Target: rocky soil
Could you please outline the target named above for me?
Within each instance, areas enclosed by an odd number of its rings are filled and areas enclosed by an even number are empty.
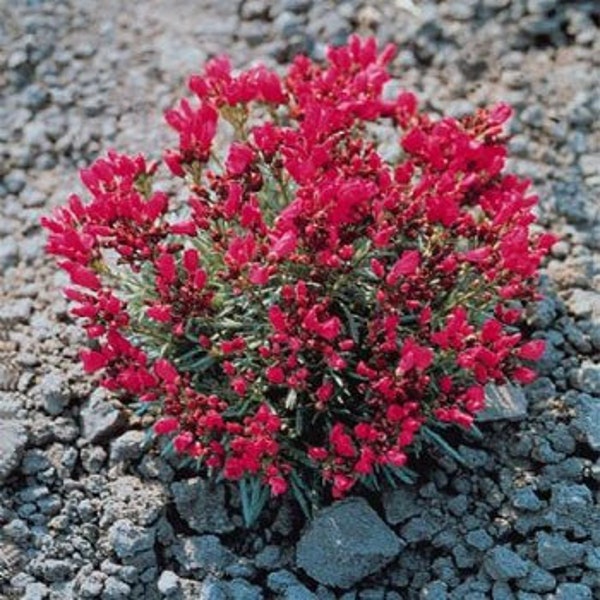
[[[0,598],[51,598],[252,600],[262,598],[343,600],[511,600],[590,600],[600,596],[600,5],[595,0],[345,0],[146,0],[126,4],[117,0],[15,0],[0,2],[0,501]],[[460,114],[482,104],[506,100],[516,108],[511,145],[514,171],[531,178],[541,198],[540,224],[560,235],[541,281],[545,298],[529,313],[533,335],[549,341],[539,380],[526,390],[505,389],[511,401],[482,423],[483,439],[456,437],[464,466],[445,455],[426,456],[418,463],[418,483],[378,497],[352,499],[324,510],[309,526],[291,503],[272,509],[254,531],[242,530],[237,493],[228,487],[211,488],[143,446],[144,434],[134,416],[82,374],[75,355],[84,337],[69,317],[59,289],[65,279],[43,253],[44,238],[38,218],[79,188],[76,170],[110,147],[156,155],[169,131],[161,125],[161,112],[183,92],[184,77],[215,53],[229,52],[238,67],[256,60],[282,65],[300,51],[322,58],[326,43],[342,43],[353,30],[401,45],[393,68],[402,86],[415,90],[433,113]]]

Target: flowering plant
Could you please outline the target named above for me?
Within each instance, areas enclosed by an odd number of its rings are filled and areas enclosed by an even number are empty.
[[[161,161],[188,189],[185,207],[172,194],[154,189],[153,179],[160,163],[111,152],[80,173],[92,199],[86,204],[76,195],[42,223],[49,231],[48,252],[58,255],[73,284],[65,290],[94,345],[80,352],[86,372],[103,372],[102,385],[137,399],[156,415],[153,432],[171,437],[172,448],[228,480],[241,481],[246,513],[291,488],[304,505],[316,489],[330,489],[334,499],[343,496],[358,482],[374,486],[381,477],[401,477],[409,446],[436,423],[454,423],[468,429],[483,406],[487,382],[531,382],[535,375],[528,364],[544,352],[542,340],[524,341],[518,328],[523,302],[536,298],[537,268],[554,238],[530,232],[536,198],[528,193],[528,182],[503,172],[506,154],[503,125],[512,112],[505,104],[459,119],[434,119],[419,111],[414,94],[403,92],[389,101],[383,94],[394,47],[378,52],[375,41],[352,37],[347,46],[329,49],[324,67],[298,56],[283,78],[259,65],[235,76],[226,57],[209,61],[203,74],[188,79],[195,101],[184,100],[165,117],[179,136],[178,146],[165,152]],[[371,125],[385,122],[398,140],[395,159],[383,157]],[[232,139],[222,154],[215,140],[220,133]]]

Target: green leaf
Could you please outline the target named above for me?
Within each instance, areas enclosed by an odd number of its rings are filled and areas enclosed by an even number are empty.
[[[181,365],[181,367],[187,371],[193,371],[197,373],[203,372],[207,370],[214,365],[217,361],[213,356],[207,355],[202,357],[202,358],[187,365]]]
[[[354,316],[348,308],[343,302],[338,302],[343,311],[346,317],[350,334],[353,341],[357,344],[359,343],[359,333],[357,324]]]
[[[465,460],[459,452],[448,444],[444,438],[426,426],[422,426],[420,430],[424,437],[450,456],[460,464],[464,466],[468,466]]]
[[[388,465],[386,468],[400,483],[409,485],[413,485],[416,481],[418,477],[417,473],[406,467],[395,467]]]
[[[245,526],[250,529],[256,522],[269,498],[270,492],[269,488],[261,483],[259,479],[255,478],[248,478],[246,477],[239,480],[239,488],[242,505],[242,509]]]
[[[290,480],[292,492],[302,511],[306,518],[310,520],[313,514],[314,503],[310,500],[316,494],[310,490],[296,471],[292,471],[290,475]]]

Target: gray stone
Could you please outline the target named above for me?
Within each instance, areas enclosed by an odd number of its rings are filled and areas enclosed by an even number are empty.
[[[41,600],[47,598],[49,590],[47,586],[42,583],[38,582],[33,582],[27,584],[25,588],[25,592],[23,596],[22,595],[22,600]]]
[[[567,425],[563,423],[557,423],[553,430],[548,434],[548,438],[554,450],[567,454],[572,454],[576,449],[576,443]]]
[[[100,527],[105,528],[112,524],[116,518],[125,518],[138,525],[149,527],[155,523],[164,511],[165,505],[165,491],[162,485],[156,482],[149,482],[141,480],[137,476],[123,475],[106,484],[107,496],[103,502],[103,513],[99,523]]]
[[[549,328],[556,318],[556,303],[551,297],[544,297],[538,302],[529,306],[528,311],[529,320],[535,329],[544,330]]]
[[[66,407],[71,397],[64,386],[64,375],[57,372],[52,372],[45,375],[42,379],[37,389],[41,399],[44,410],[49,414],[53,416],[59,415]]]
[[[462,457],[466,465],[471,469],[484,468],[490,463],[490,455],[485,451],[460,444],[458,447],[458,452]]]
[[[79,586],[79,593],[82,598],[92,598],[100,596],[104,587],[104,582],[106,578],[105,574],[99,571],[94,571],[91,573],[81,578],[81,582]]]
[[[569,319],[563,328],[564,334],[567,342],[578,352],[584,354],[589,354],[592,349],[592,345],[580,328],[578,327]],[[568,346],[565,347],[569,350]],[[572,353],[576,355],[578,353]]]
[[[396,525],[402,523],[419,514],[422,509],[417,503],[419,498],[416,493],[412,488],[406,487],[400,487],[393,490],[384,492],[383,497],[383,504],[385,516],[385,520],[392,525]]]
[[[505,420],[514,421],[524,419],[527,415],[528,404],[527,399],[521,388],[508,384],[501,386],[491,384],[486,387],[486,395],[485,399],[486,407],[483,411],[478,414],[477,420],[484,423],[488,422]]]
[[[36,448],[34,448],[27,451],[22,460],[21,471],[28,475],[36,474],[49,468],[52,465],[43,450]]]
[[[27,431],[23,424],[15,420],[8,418],[4,415],[0,415],[0,481],[3,481],[18,465],[22,457],[28,441]]]
[[[443,581],[434,581],[427,584],[422,588],[419,597],[420,600],[448,600],[448,585]]]
[[[556,585],[556,579],[551,573],[534,564],[525,578],[519,580],[517,583],[520,589],[527,591],[540,593],[549,592],[555,589]]]
[[[306,13],[311,7],[313,3],[313,0],[281,0],[281,9],[285,11],[289,11],[295,13]]]
[[[570,377],[570,381],[573,386],[583,392],[595,396],[600,397],[600,366],[590,361],[586,361],[581,364],[580,368],[572,371]]]
[[[182,568],[187,571],[201,570],[203,572],[215,573],[222,571],[236,560],[235,555],[222,545],[220,541],[216,536],[206,535],[185,538],[178,543],[175,548],[175,555]]]
[[[591,318],[594,320],[600,320],[600,293],[592,290],[574,289],[566,302],[567,306],[573,315],[580,318]]]
[[[161,574],[158,580],[157,585],[158,589],[162,594],[167,596],[174,594],[179,590],[180,586],[179,582],[179,578],[174,572],[169,570],[164,570]]]
[[[558,585],[554,598],[554,600],[593,600],[593,593],[589,586],[579,583],[569,583],[565,582]]]
[[[469,569],[475,565],[475,554],[471,549],[467,549],[463,544],[458,544],[453,547],[451,552],[454,558],[454,562],[459,569]]]
[[[216,579],[210,577],[201,582],[199,595],[193,597],[197,597],[200,600],[228,600],[226,589],[226,585],[222,582]],[[190,597],[189,595],[184,597]]]
[[[346,589],[352,586],[363,578],[379,570],[389,563],[402,549],[402,543],[362,498],[356,498],[337,503],[319,513],[302,536],[297,546],[297,564],[311,577],[320,583]]]
[[[228,582],[225,585],[228,599],[233,600],[263,600],[264,596],[262,589],[258,586],[253,585],[243,579],[238,578]]]
[[[560,514],[571,516],[580,520],[585,520],[586,517],[593,508],[593,498],[592,493],[586,485],[576,484],[561,482],[552,486],[551,507]]]
[[[113,549],[119,558],[128,558],[153,548],[155,539],[155,530],[136,526],[128,519],[119,519],[113,523],[108,532],[110,542]]]
[[[582,544],[568,541],[562,534],[548,534],[544,532],[539,532],[537,538],[537,550],[538,562],[541,567],[550,571],[579,563],[583,560],[585,553],[585,546]]]
[[[522,510],[533,512],[539,511],[543,506],[543,504],[531,486],[526,486],[528,487],[521,488],[515,491],[512,495],[512,503],[515,508]]]
[[[411,519],[407,524],[402,527],[401,532],[403,539],[410,543],[417,543],[431,540],[442,527],[441,523],[429,515],[422,516]]]
[[[254,557],[254,564],[260,569],[272,571],[282,567],[284,562],[283,552],[281,547],[273,545],[268,545]]]
[[[27,180],[27,176],[25,172],[26,171],[14,169],[4,178],[4,184],[9,192],[16,195],[23,190],[26,184]],[[9,240],[12,238],[7,238],[5,239]]]
[[[0,240],[0,273],[4,273],[8,269],[14,266],[18,263],[19,255],[19,248],[17,243],[13,237],[7,237]]]
[[[43,563],[42,570],[44,579],[48,582],[56,582],[68,580],[72,577],[75,565],[71,561],[65,560],[61,560],[50,558],[46,558]]]
[[[594,547],[589,549],[586,555],[585,566],[589,569],[600,573],[600,548]]]
[[[121,430],[126,422],[124,416],[118,409],[111,405],[104,390],[97,388],[92,394],[81,411],[82,433],[82,437],[88,442],[93,444],[104,440],[113,436]]]
[[[91,447],[82,448],[81,453],[81,458],[83,469],[89,473],[98,473],[102,467],[107,457],[106,451],[100,446],[93,446]]]
[[[507,581],[524,577],[529,571],[530,565],[517,554],[506,546],[499,546],[487,553],[484,562],[484,566],[488,574],[496,581]]]
[[[585,176],[590,176],[600,175],[600,154],[587,154],[580,157],[579,163],[582,171]]]
[[[470,532],[466,535],[465,539],[468,544],[481,552],[483,552],[489,549],[493,546],[493,540],[489,534],[483,529],[479,529]]]
[[[595,451],[600,451],[600,403],[597,398],[593,398],[586,394],[579,394],[576,407],[577,415],[572,424],[580,433],[590,447]]]
[[[279,594],[285,593],[287,589],[301,585],[299,580],[294,574],[287,570],[283,569],[276,571],[269,574],[266,581],[268,589]]]
[[[20,298],[8,303],[3,303],[0,307],[0,320],[8,322],[18,322],[27,323],[30,319],[31,314],[33,310],[33,301],[29,298]]]
[[[569,243],[565,240],[560,240],[554,244],[551,249],[551,255],[555,258],[562,260],[566,259],[569,255],[570,247]]]
[[[131,598],[131,586],[113,576],[109,576],[105,581],[104,588],[102,595],[102,600],[126,600]]]
[[[24,106],[34,111],[36,111],[40,109],[49,101],[50,97],[48,90],[37,84],[33,84],[25,88],[23,102]]]
[[[195,531],[199,533],[225,533],[233,530],[234,526],[228,514],[225,503],[225,490],[223,486],[200,478],[193,478],[185,481],[173,483],[171,487],[177,510],[182,519]]]
[[[514,600],[514,596],[512,592],[511,587],[507,582],[503,581],[496,581],[492,587],[492,596],[493,600]],[[488,599],[486,595],[480,596],[481,592],[470,592],[464,596],[465,600],[467,598],[475,600],[477,598],[484,598]]]
[[[142,455],[143,449],[143,443],[146,438],[146,432],[137,430],[132,430],[126,432],[117,438],[111,441],[110,448],[110,461],[113,463],[125,463],[133,461],[137,459]]]
[[[285,591],[282,597],[282,600],[319,600],[317,596],[304,586],[300,584],[298,585],[289,587]]]

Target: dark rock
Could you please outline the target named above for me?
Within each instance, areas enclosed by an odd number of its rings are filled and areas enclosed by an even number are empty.
[[[221,544],[220,540],[215,536],[208,535],[204,536],[198,536],[181,539],[175,546],[175,556],[180,565],[186,572],[199,570],[204,573],[214,573],[222,571],[236,560],[235,555]]]
[[[363,578],[377,571],[386,565],[401,551],[402,545],[400,541],[362,498],[354,498],[334,505],[320,512],[315,518],[299,541],[297,548],[297,564],[312,578],[323,584],[347,589]]]
[[[117,438],[111,441],[110,448],[110,461],[113,463],[125,463],[133,461],[139,458],[143,452],[143,444],[146,437],[146,433],[142,431],[134,430],[126,432]]]
[[[104,390],[97,388],[81,410],[82,436],[86,441],[93,444],[111,437],[118,433],[125,426],[125,419],[120,410],[111,405]]]
[[[72,577],[74,566],[72,562],[67,560],[61,560],[48,558],[43,561],[43,576],[46,582],[55,582],[68,580]]]
[[[579,543],[569,542],[562,534],[548,534],[544,532],[540,532],[537,537],[537,550],[538,562],[541,567],[550,571],[579,563],[583,560],[585,553],[585,546]]]
[[[593,593],[589,586],[579,583],[569,583],[565,582],[558,585],[554,599],[555,600],[593,600]]]
[[[482,529],[478,529],[470,532],[465,536],[465,539],[468,544],[476,549],[481,552],[483,552],[489,549],[493,546],[493,539],[486,531]]]
[[[482,412],[478,414],[477,420],[484,423],[487,422],[505,420],[523,420],[527,415],[528,402],[521,388],[509,384],[501,386],[491,385],[486,386],[486,407]]]
[[[0,273],[3,273],[11,267],[17,265],[19,258],[19,247],[15,239],[11,237],[7,237],[0,240]]]
[[[126,583],[115,577],[110,576],[105,580],[104,589],[102,595],[102,600],[126,600],[131,597],[131,587]]]
[[[530,568],[530,564],[509,548],[505,546],[499,546],[487,553],[484,561],[484,565],[487,572],[494,580],[501,581],[507,581],[524,577],[528,572]]]
[[[152,549],[154,545],[155,533],[154,529],[149,529],[136,526],[128,519],[119,519],[109,528],[109,537],[112,547],[119,558],[128,558]]]
[[[225,533],[233,530],[235,526],[229,517],[225,503],[225,487],[200,478],[193,478],[185,481],[173,483],[171,487],[178,512],[182,519],[195,531],[199,533]]]
[[[21,422],[7,418],[3,414],[0,418],[0,481],[4,480],[19,464],[28,441],[27,430]]]
[[[270,571],[273,571],[284,566],[285,560],[281,547],[273,545],[267,545],[254,558],[254,563],[257,568]]]
[[[600,451],[600,403],[597,398],[593,398],[586,394],[578,394],[578,401],[576,405],[577,415],[572,424],[575,428],[582,436],[589,446],[595,451]]]
[[[595,364],[592,362],[586,361],[581,364],[581,367],[571,372],[570,381],[574,387],[585,393],[595,396],[600,397],[600,365]]]
[[[512,503],[515,508],[522,510],[533,512],[539,511],[543,508],[544,504],[539,498],[531,486],[529,486],[516,490],[512,496]]]
[[[265,597],[262,590],[259,586],[253,585],[243,579],[233,579],[225,584],[229,600],[261,600]]]
[[[180,588],[179,578],[173,571],[167,570],[163,570],[158,580],[157,585],[158,589],[160,593],[166,596],[174,595],[178,592]]]
[[[50,415],[56,416],[62,412],[66,407],[70,399],[70,395],[64,385],[64,375],[57,372],[51,372],[44,376],[37,387],[37,391],[40,396],[43,408]]]
[[[410,520],[407,524],[402,527],[401,532],[402,537],[409,543],[416,543],[431,540],[437,532],[441,530],[443,526],[441,522],[427,514],[422,517],[417,517]]]
[[[415,516],[421,513],[421,508],[418,503],[418,497],[416,493],[412,488],[406,487],[400,487],[393,490],[384,492],[383,497],[383,504],[386,521],[391,525],[396,525],[402,523]]]
[[[555,589],[556,585],[556,578],[549,572],[536,565],[532,565],[529,572],[525,578],[518,580],[517,584],[520,589],[527,591],[540,593],[549,592]]]
[[[544,330],[550,327],[550,325],[554,322],[557,313],[555,301],[549,297],[545,297],[538,302],[529,306],[528,309],[529,320],[534,328],[541,330]]]

